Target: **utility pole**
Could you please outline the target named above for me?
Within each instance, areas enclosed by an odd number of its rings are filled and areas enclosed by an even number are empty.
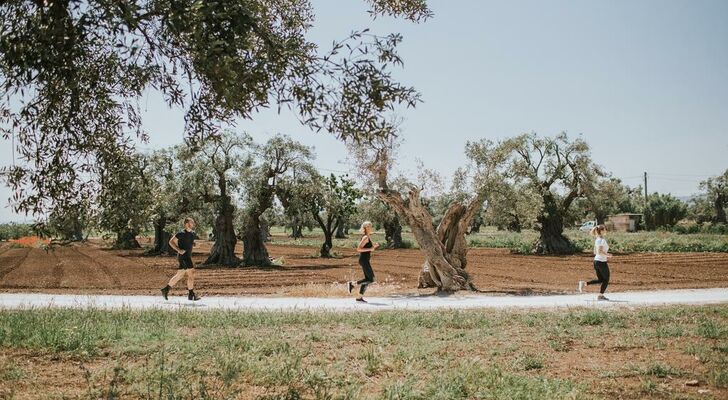
[[[644,190],[645,202],[645,206],[646,206],[648,202],[648,198],[647,179],[647,172],[644,172]]]

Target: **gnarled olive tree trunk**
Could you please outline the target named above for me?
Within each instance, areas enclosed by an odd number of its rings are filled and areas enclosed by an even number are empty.
[[[331,250],[333,246],[333,242],[332,240],[333,236],[335,217],[327,215],[326,222],[319,213],[318,209],[314,207],[312,210],[312,214],[315,220],[324,233],[324,242],[320,250],[320,257],[325,258],[332,258]]]
[[[265,243],[268,236],[268,225],[262,215],[272,204],[274,193],[274,188],[268,185],[268,179],[272,177],[271,175],[266,175],[260,184],[255,200],[251,205],[247,212],[243,236],[244,249],[243,260],[244,265],[249,266],[268,266],[272,265]]]
[[[257,212],[251,212],[246,219],[247,222],[243,234],[243,247],[244,245],[243,262],[245,266],[271,266],[271,262],[265,244],[266,235],[265,228],[261,223],[261,215]]]
[[[724,208],[727,200],[722,194],[716,196],[713,202],[714,209],[716,214],[713,222],[726,224],[728,221]]]
[[[122,231],[117,233],[116,239],[113,247],[117,249],[137,249],[142,247],[136,239],[136,232],[128,230]]]
[[[467,229],[476,211],[481,207],[484,197],[479,195],[466,206],[458,202],[453,203],[446,212],[445,216],[436,230],[432,227],[432,217],[420,201],[420,193],[418,189],[412,188],[409,193],[408,199],[404,200],[399,193],[387,190],[382,190],[379,195],[381,200],[390,206],[400,215],[405,217],[418,243],[426,258],[419,280],[419,287],[437,287],[438,291],[477,290],[465,268],[467,264],[467,246],[465,240]]]
[[[171,233],[165,230],[166,223],[168,222],[168,218],[163,215],[155,219],[153,224],[154,226],[154,240],[153,247],[147,251],[146,255],[161,255],[159,254],[175,255],[176,251],[169,246],[169,241],[171,237]]]
[[[343,239],[347,238],[345,231],[345,229],[347,222],[345,219],[338,219],[337,221],[337,225],[336,229],[335,238],[339,239]]]
[[[393,218],[389,218],[384,221],[383,225],[385,232],[385,239],[387,243],[387,248],[392,249],[396,249],[404,247],[402,236],[402,227],[398,215],[395,214]]]
[[[298,220],[294,220],[290,225],[291,229],[291,234],[288,236],[291,238],[303,238],[303,226]]]
[[[564,210],[571,202],[570,196],[560,205],[555,197],[549,191],[542,196],[544,202],[543,207],[537,218],[540,236],[534,247],[534,253],[539,254],[574,254],[575,248],[571,242],[563,235],[564,225],[563,220]]]
[[[231,200],[226,191],[227,185],[224,174],[219,174],[218,185],[220,189],[219,209],[213,229],[215,238],[215,241],[208,257],[204,264],[209,265],[238,266],[241,260],[236,256],[234,251],[237,241],[233,225],[234,209]]]
[[[483,222],[482,218],[474,218],[469,230],[468,234],[476,233],[480,233],[480,229],[483,224]]]

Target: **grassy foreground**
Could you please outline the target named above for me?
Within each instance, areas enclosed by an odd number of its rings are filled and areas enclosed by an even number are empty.
[[[707,306],[623,310],[501,311],[485,310],[422,312],[332,313],[257,313],[222,311],[140,311],[60,310],[44,309],[0,312],[0,398],[163,398],[170,399],[215,398],[271,399],[474,399],[653,398],[725,398],[728,388],[728,306]],[[698,380],[698,387],[684,385],[689,380]]]

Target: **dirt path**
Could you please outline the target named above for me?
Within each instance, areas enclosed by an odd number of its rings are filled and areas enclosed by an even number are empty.
[[[145,257],[141,250],[129,251],[108,250],[98,243],[59,247],[50,252],[34,249],[0,247],[0,291],[13,292],[82,293],[156,295],[159,288],[175,273],[177,264],[174,257]],[[268,247],[271,256],[285,258],[284,266],[269,268],[200,268],[196,287],[207,295],[256,295],[338,297],[342,295],[342,282],[360,278],[361,272],[355,251],[348,248],[335,249],[340,258],[322,259],[315,257],[317,249],[310,247],[272,245]],[[577,280],[591,279],[594,274],[590,255],[546,257],[514,255],[503,249],[470,249],[468,266],[480,291],[519,294],[555,294],[574,293]],[[612,275],[610,291],[728,287],[728,253],[637,253],[616,256],[609,262]],[[417,280],[423,257],[419,250],[384,250],[375,253],[372,260],[377,282],[368,293],[373,296],[386,296],[394,294],[419,294],[432,292],[416,290]],[[203,263],[211,244],[203,241],[193,252],[193,261]]]

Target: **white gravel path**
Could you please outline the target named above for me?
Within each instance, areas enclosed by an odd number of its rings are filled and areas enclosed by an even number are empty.
[[[546,295],[517,296],[511,295],[491,295],[460,293],[448,296],[400,296],[367,298],[368,304],[355,302],[353,298],[273,297],[232,297],[208,296],[197,302],[191,302],[180,296],[171,296],[167,302],[161,296],[80,295],[25,293],[0,293],[0,309],[44,308],[48,307],[117,309],[121,308],[140,309],[162,309],[173,310],[184,308],[204,310],[285,311],[303,310],[314,311],[353,311],[452,309],[519,309],[585,307],[632,307],[685,304],[728,304],[728,288],[662,290],[648,291],[614,292],[608,294],[610,301],[596,301],[596,294]]]

